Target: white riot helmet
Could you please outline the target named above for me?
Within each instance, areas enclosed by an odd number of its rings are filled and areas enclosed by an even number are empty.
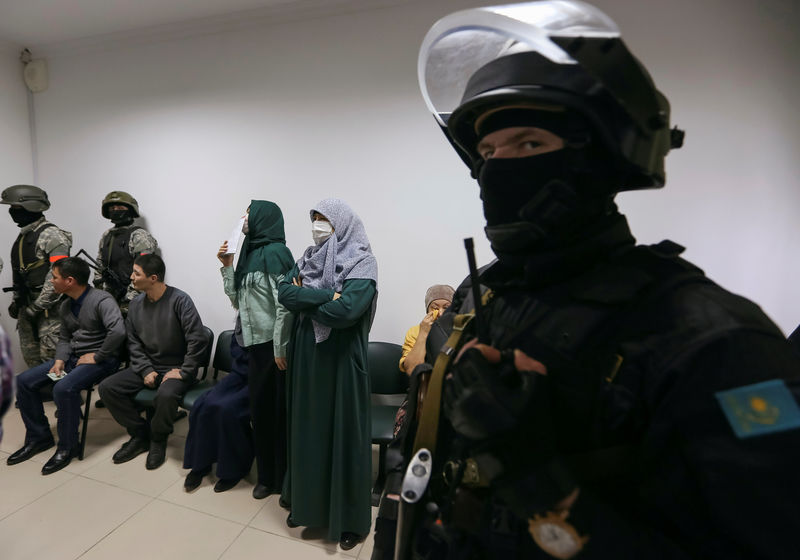
[[[464,161],[473,167],[480,159],[476,149],[479,118],[492,109],[517,105],[559,108],[589,127],[593,136],[613,160],[619,174],[613,191],[660,187],[665,183],[664,158],[669,150],[681,146],[684,132],[670,128],[669,102],[656,88],[646,69],[627,49],[614,22],[597,8],[577,0],[544,0],[535,2],[479,8],[456,12],[439,20],[426,35],[420,51],[418,66],[419,81],[426,103]],[[571,130],[569,121],[563,127]]]

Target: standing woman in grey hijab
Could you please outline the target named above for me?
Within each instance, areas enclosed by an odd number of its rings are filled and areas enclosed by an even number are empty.
[[[279,286],[279,302],[297,315],[294,332],[289,344],[288,415],[288,474],[282,500],[291,510],[287,522],[290,526],[325,527],[331,540],[338,540],[342,549],[350,550],[368,534],[371,521],[371,446],[370,385],[367,367],[368,336],[375,310],[377,297],[377,265],[361,220],[343,200],[326,198],[311,210],[313,245],[308,248]]]

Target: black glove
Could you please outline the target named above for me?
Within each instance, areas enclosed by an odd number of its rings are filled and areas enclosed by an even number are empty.
[[[467,349],[453,368],[453,376],[445,387],[444,409],[454,429],[461,435],[474,441],[471,454],[477,463],[481,472],[495,492],[521,519],[527,519],[534,513],[549,509],[574,490],[575,484],[567,469],[563,467],[557,449],[555,428],[550,409],[551,390],[548,376],[533,372],[515,370],[512,352],[506,352],[501,363],[491,364],[478,349]]]
[[[448,382],[445,388],[444,409],[453,427],[460,435],[473,440],[483,440],[513,429],[520,423],[534,395],[541,393],[539,400],[545,400],[542,406],[546,407],[546,376],[533,372],[520,372],[514,367],[513,358],[507,358],[496,364],[490,363],[477,348],[469,348],[460,358],[453,368],[453,377]]]
[[[9,305],[8,310],[9,316],[13,319],[17,319],[18,317],[19,309],[16,300],[12,300],[11,304]]]

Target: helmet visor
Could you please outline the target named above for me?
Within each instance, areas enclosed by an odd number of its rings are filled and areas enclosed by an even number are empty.
[[[619,37],[619,31],[614,22],[604,13],[592,6],[576,0],[545,0],[536,2],[479,8],[457,12],[438,21],[426,35],[421,48],[418,63],[418,76],[422,93],[428,107],[441,125],[445,126],[450,115],[460,104],[469,79],[478,69],[498,58],[520,52],[534,51],[559,64],[576,64],[575,60],[549,38],[554,37]]]

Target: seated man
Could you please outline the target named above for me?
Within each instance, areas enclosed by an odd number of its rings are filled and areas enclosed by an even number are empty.
[[[17,397],[20,412],[26,428],[25,445],[7,458],[7,464],[12,465],[25,461],[36,454],[52,447],[55,443],[44,411],[40,389],[54,383],[53,398],[58,410],[57,430],[59,439],[57,451],[42,469],[42,474],[47,475],[66,467],[77,453],[81,402],[80,391],[91,387],[116,370],[119,364],[117,353],[125,338],[125,328],[121,313],[114,299],[106,292],[88,286],[90,267],[80,258],[70,257],[55,262],[52,266],[52,284],[56,293],[70,296],[60,306],[61,325],[55,358],[23,372],[17,379]]]
[[[190,297],[182,291],[164,283],[165,264],[159,255],[147,254],[135,258],[131,278],[133,287],[142,293],[131,301],[126,322],[131,366],[106,379],[99,387],[100,396],[116,421],[126,428],[131,437],[112,457],[115,464],[126,462],[149,449],[146,464],[146,469],[155,469],[164,463],[167,437],[172,432],[180,401],[190,386],[194,383],[206,343],[201,319]],[[154,414],[149,424],[142,416],[135,402],[136,393],[145,388],[157,389]]]

